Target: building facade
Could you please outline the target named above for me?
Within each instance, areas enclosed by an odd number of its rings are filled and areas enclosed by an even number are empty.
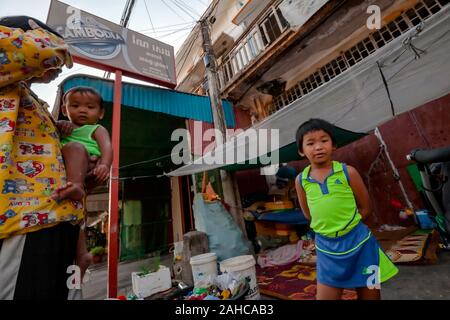
[[[310,0],[306,1],[294,0],[239,1],[224,0],[212,2],[204,17],[210,23],[211,37],[218,67],[221,97],[232,102],[236,108],[237,122],[241,121],[243,127],[257,124],[292,104],[306,98],[324,85],[336,82],[339,76],[349,72],[352,67],[361,64],[396,39],[416,28],[420,32],[421,24],[448,8],[449,0]],[[424,204],[411,176],[411,163],[407,162],[405,156],[414,148],[430,148],[448,145],[450,133],[450,116],[449,90],[438,99],[430,101],[380,124],[379,129],[387,144],[388,153],[399,172],[398,178],[387,164],[387,156],[380,156],[380,143],[370,129],[367,137],[337,151],[337,158],[354,166],[361,172],[370,191],[375,211],[372,223],[377,224],[400,224],[398,211],[389,204],[397,199],[406,206],[407,200],[401,190],[399,182],[404,185],[407,195],[415,208],[422,208]],[[201,34],[196,26],[176,56],[177,75],[179,79],[178,90],[203,94],[207,93],[208,87],[205,75]],[[406,50],[413,50],[420,59],[421,49],[410,45]],[[335,123],[344,127],[356,119],[348,119]],[[249,185],[242,179],[251,179],[248,172],[236,175],[246,177],[241,179],[242,185]],[[300,171],[304,164],[294,163]],[[359,86],[362,92],[366,83],[361,82]],[[421,90],[412,86],[411,90]],[[243,195],[247,192],[240,190]]]

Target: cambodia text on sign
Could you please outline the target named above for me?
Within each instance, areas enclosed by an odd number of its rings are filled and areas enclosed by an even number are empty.
[[[52,0],[48,14],[47,23],[63,36],[70,47],[70,51],[74,56],[91,62],[95,66],[106,69],[117,69],[122,70],[124,74],[132,77],[143,78],[156,83],[173,87],[176,83],[174,52],[174,47],[123,27],[58,1]]]

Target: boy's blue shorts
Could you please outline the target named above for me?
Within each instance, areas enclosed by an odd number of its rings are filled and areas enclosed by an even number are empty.
[[[379,287],[379,284],[389,279],[399,272],[398,270],[386,255],[369,229],[364,223],[361,222],[345,235],[333,238],[321,235],[316,233],[317,271],[317,281],[322,284],[337,288]]]

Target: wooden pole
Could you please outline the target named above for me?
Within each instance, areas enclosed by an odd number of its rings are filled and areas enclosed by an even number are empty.
[[[115,72],[114,95],[112,125],[112,130],[113,160],[110,173],[109,204],[109,223],[108,246],[108,280],[107,293],[109,298],[113,298],[117,297],[118,265],[119,242],[118,240],[119,200],[119,173],[120,139],[121,110],[122,90],[122,72],[118,70]]]
[[[216,148],[227,141],[226,128],[226,124],[225,117],[220,96],[219,79],[218,81],[217,64],[210,36],[210,31],[208,21],[204,19],[200,21],[203,44],[203,48],[205,52],[205,65],[208,84],[208,89],[211,105],[214,125],[215,129],[219,130],[222,136],[220,140],[216,135]],[[221,169],[220,171],[224,200],[231,206],[230,213],[237,224],[245,235],[245,227],[241,212],[240,210],[241,204],[234,189],[238,186],[235,182],[235,176]]]

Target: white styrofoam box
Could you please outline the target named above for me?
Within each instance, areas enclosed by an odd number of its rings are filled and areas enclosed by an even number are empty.
[[[152,295],[156,293],[170,289],[172,285],[171,280],[170,269],[162,265],[160,265],[159,271],[140,276],[139,277],[139,272],[132,272],[132,286],[134,294],[139,297],[144,298]]]

